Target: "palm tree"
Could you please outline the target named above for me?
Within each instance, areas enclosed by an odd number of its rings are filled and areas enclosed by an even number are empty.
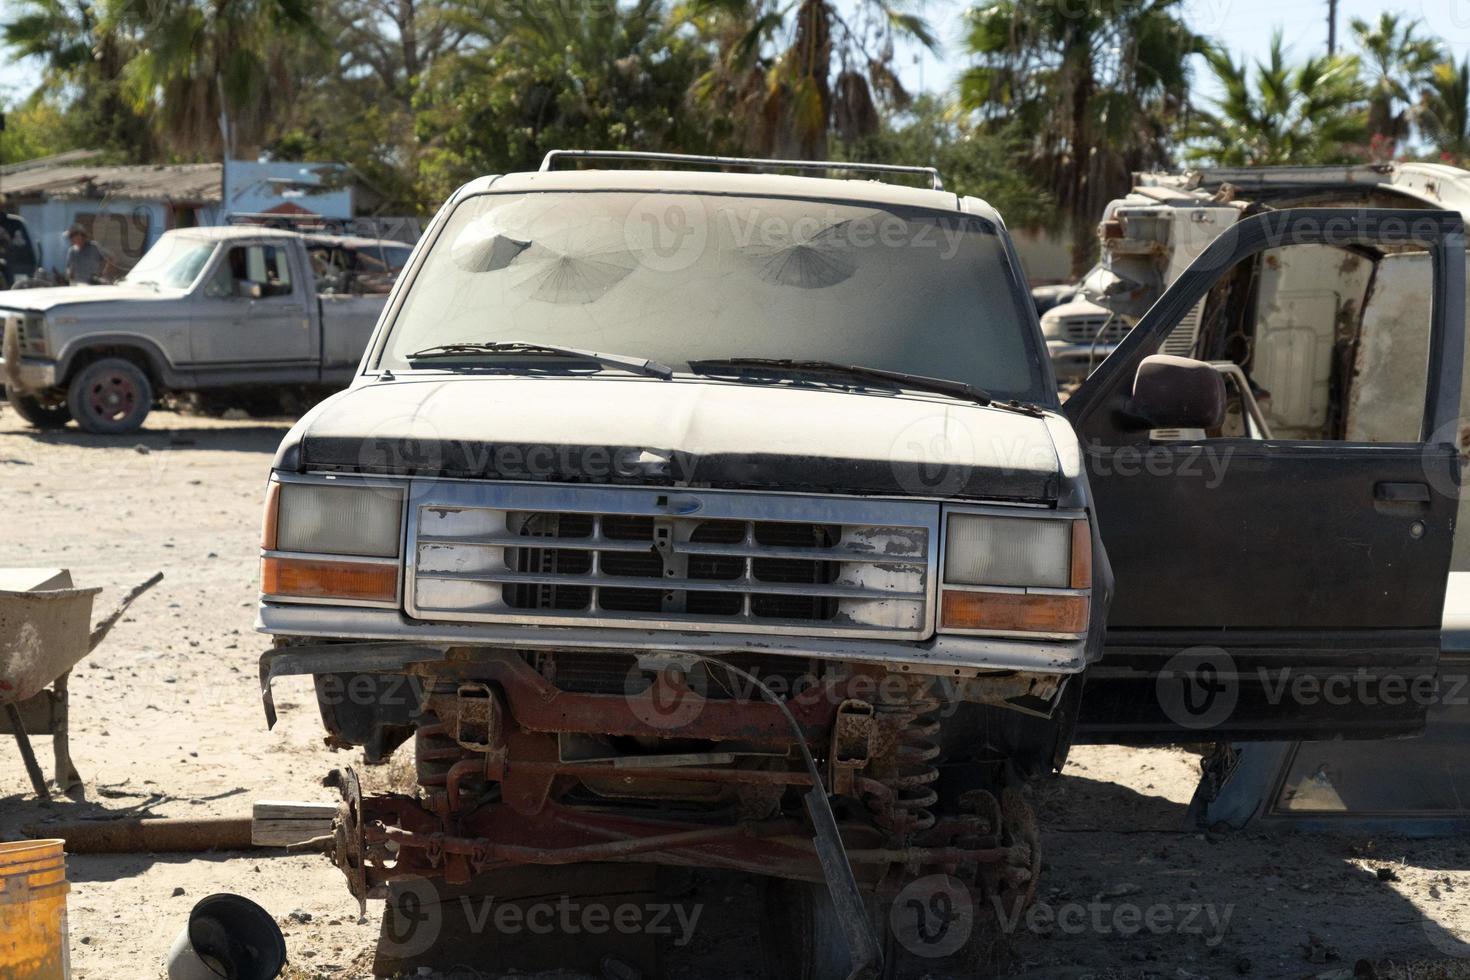
[[[1174,126],[1187,106],[1191,55],[1207,51],[1209,43],[1186,28],[1182,14],[1183,0],[1117,0],[1108,4],[1064,4],[1049,0],[991,0],[969,11],[968,51],[977,61],[960,78],[960,104],[997,127],[1011,126],[1031,135],[1026,153],[1045,181],[1056,187],[1072,230],[1074,271],[1080,273],[1089,265],[1095,244],[1094,226],[1107,202],[1128,189],[1131,171],[1167,165]]]
[[[908,38],[934,50],[938,42],[926,22],[898,0],[855,0],[851,4],[825,0],[689,0],[681,16],[713,45],[715,62],[697,83],[693,94],[702,107],[723,122],[731,141],[747,152],[801,159],[826,159],[830,134],[849,140],[873,134],[880,128],[881,111],[906,108],[911,98],[894,71],[896,41]]]
[[[312,0],[111,0],[107,23],[138,35],[140,48],[124,69],[126,90],[135,107],[155,106],[162,131],[172,149],[180,155],[231,153],[246,157],[269,137],[272,127],[291,104],[292,62],[308,48],[324,44]],[[221,116],[228,118],[231,144],[227,146],[220,125]]]
[[[1375,157],[1391,160],[1397,147],[1408,138],[1410,127],[1410,107],[1414,104],[1413,90],[1427,84],[1435,68],[1445,59],[1439,41],[1416,35],[1417,22],[1403,20],[1400,15],[1384,12],[1375,24],[1355,17],[1351,24],[1370,84],[1368,126]]]
[[[135,49],[133,39],[107,22],[104,12],[91,0],[23,0],[15,4],[17,13],[0,27],[0,40],[16,58],[32,58],[42,62],[42,92],[60,93],[79,144],[94,148],[109,149],[135,162],[150,158],[154,151],[146,110],[138,111],[123,97],[121,75],[126,62]]]
[[[1462,166],[1470,157],[1470,55],[1459,65],[1447,61],[1435,66],[1414,114],[1420,132],[1436,147],[1442,161]]]
[[[1266,61],[1256,62],[1254,75],[1245,61],[1235,62],[1227,53],[1215,52],[1207,60],[1225,94],[1210,109],[1198,111],[1188,128],[1189,143],[1185,155],[1191,160],[1230,166],[1337,163],[1358,161],[1366,153],[1369,90],[1360,79],[1358,59],[1353,56],[1313,56],[1295,67],[1287,63],[1281,33],[1274,34]]]

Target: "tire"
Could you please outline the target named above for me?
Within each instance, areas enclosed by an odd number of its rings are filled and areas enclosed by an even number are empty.
[[[850,958],[844,929],[825,885],[766,877],[762,882],[762,913],[759,932],[760,947],[765,975],[770,980],[846,980],[850,972]]]
[[[120,358],[104,358],[81,367],[68,384],[67,404],[72,416],[84,431],[99,434],[121,434],[135,431],[141,427],[151,408],[154,391],[145,373],[133,362]]]
[[[17,395],[11,394],[8,398],[9,404],[20,417],[34,427],[45,430],[61,429],[71,420],[72,416],[64,398],[44,399],[34,395]]]

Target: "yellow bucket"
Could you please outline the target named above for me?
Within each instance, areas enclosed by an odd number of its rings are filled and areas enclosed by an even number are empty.
[[[63,839],[0,843],[0,980],[70,980],[66,900],[69,886],[66,880]]]

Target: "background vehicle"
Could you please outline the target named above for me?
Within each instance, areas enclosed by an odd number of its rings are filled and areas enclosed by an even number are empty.
[[[1323,453],[1226,433],[1226,385],[1211,364],[1156,353],[1202,296],[1282,234],[1310,246],[1325,243],[1320,211],[1241,221],[1170,291],[1062,407],[1003,223],[984,202],[929,188],[760,174],[556,170],[554,152],[537,173],[485,178],[459,190],[437,217],[352,385],[301,421],[277,452],[266,511],[259,624],[279,645],[262,659],[262,677],[310,673],[333,745],[364,747],[371,761],[413,738],[420,796],[365,796],[350,770],[333,775],[344,801],[329,850],[359,898],[401,896],[406,881],[474,885],[513,865],[615,860],[749,870],[772,879],[767,926],[773,975],[841,976],[881,958],[877,939],[859,928],[866,902],[893,903],[923,932],[936,880],[1000,910],[1024,908],[1036,889],[1040,839],[1020,786],[1063,763],[1091,664],[1118,662],[1134,696],[1159,706],[1149,732],[1178,739],[1191,725],[1156,694],[1172,672],[1200,684],[1217,665],[1170,659],[1184,641],[1210,644],[1273,682],[1283,670],[1434,670],[1455,506],[1444,493],[1386,501],[1374,488],[1450,478],[1458,456],[1437,433],[1458,399],[1463,282],[1436,275],[1431,335],[1450,354],[1427,377],[1424,433],[1390,450],[1339,442]],[[1413,713],[1357,701],[1317,715],[1292,702],[1247,701],[1211,730],[1357,735],[1411,729]],[[1343,240],[1366,250],[1428,249],[1437,270],[1464,264],[1461,222],[1445,213],[1410,229],[1397,211],[1351,215]],[[684,166],[865,168],[846,165],[574,153]],[[1247,459],[1207,489],[1201,454],[1227,448]],[[810,922],[817,942],[796,942],[792,922]]]
[[[60,426],[73,417],[85,430],[103,433],[128,432],[141,426],[155,399],[164,393],[242,391],[248,396],[263,386],[340,384],[350,378],[385,301],[379,277],[392,275],[390,270],[364,272],[356,266],[364,251],[383,252],[370,242],[306,238],[294,232],[236,226],[168,231],[123,280],[114,286],[39,289],[10,293],[0,304],[5,327],[4,378],[10,402],[25,419],[41,427]],[[324,290],[313,268],[318,264],[334,273]]]
[[[7,290],[35,275],[39,264],[39,260],[30,231],[25,221],[18,215],[0,213],[0,246],[4,246],[0,258],[0,290]]]

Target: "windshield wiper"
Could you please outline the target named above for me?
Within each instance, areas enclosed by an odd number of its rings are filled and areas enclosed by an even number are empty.
[[[525,342],[498,341],[494,342],[461,342],[436,345],[408,354],[405,358],[410,361],[484,354],[519,354],[573,358],[589,361],[605,366],[623,368],[667,380],[673,377],[673,368],[654,360],[619,354],[611,354],[576,348]]]
[[[763,368],[789,372],[810,372],[838,374],[854,378],[882,381],[915,389],[950,395],[973,401],[981,405],[989,405],[992,401],[991,394],[980,388],[957,380],[934,378],[886,369],[821,360],[782,359],[753,357],[734,357],[728,358],[695,360],[688,363],[694,373],[706,374],[715,373],[721,368]]]

